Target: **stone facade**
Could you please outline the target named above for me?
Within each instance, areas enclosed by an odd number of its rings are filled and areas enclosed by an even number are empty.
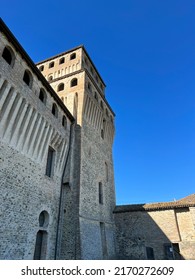
[[[115,129],[114,124],[115,114],[106,99],[104,82],[84,47],[80,46],[40,62],[36,66],[1,19],[0,21],[0,259],[114,259],[119,258],[134,259],[144,259],[153,253],[156,259],[160,259],[165,257],[161,251],[162,244],[179,244],[180,252],[184,258],[195,259],[194,249],[195,200],[185,207],[144,211],[133,211],[131,206],[116,206],[115,195],[112,149]],[[146,246],[148,251],[146,255]]]
[[[118,258],[127,259],[191,259],[195,259],[195,235],[194,212],[195,195],[191,195],[184,200],[180,200],[176,202],[139,205],[116,206],[114,211],[115,215],[116,229],[118,244],[117,250]]]
[[[115,231],[113,210],[115,206],[115,197],[112,152],[112,146],[114,134],[114,114],[105,98],[105,85],[84,47],[80,46],[74,49],[41,62],[36,67],[5,25],[1,21],[0,64],[0,96],[1,160],[0,180],[1,184],[1,227],[0,238],[2,242],[0,253],[0,259],[31,259],[35,258],[58,259],[106,259],[115,257],[115,242],[114,235]]]

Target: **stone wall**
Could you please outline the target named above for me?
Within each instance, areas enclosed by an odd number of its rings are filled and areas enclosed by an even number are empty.
[[[18,43],[13,44],[7,40],[5,34],[1,33],[0,50],[0,160],[0,234],[0,259],[33,259],[35,250],[36,236],[38,232],[44,233],[44,254],[40,258],[54,259],[56,252],[56,236],[58,225],[60,195],[62,178],[70,146],[70,129],[73,118],[54,92],[46,84],[44,79],[41,74],[37,76],[36,67],[24,52],[22,57],[17,48]],[[46,168],[48,160],[48,150],[50,146],[53,150],[55,155],[52,161],[52,174],[46,175]],[[11,51],[11,63],[2,56],[5,48]],[[41,213],[44,213],[46,221],[40,221]],[[29,82],[24,80],[24,73],[28,73]],[[55,106],[56,114],[53,113],[53,103]],[[40,98],[40,91],[42,91],[44,98]],[[61,119],[65,120],[64,124]]]
[[[185,208],[148,211],[141,211],[119,212],[115,213],[116,228],[117,236],[117,244],[118,258],[127,259],[147,259],[146,247],[149,247],[153,249],[155,259],[167,259],[164,246],[172,244],[178,244],[180,253],[176,258],[187,259],[195,259],[194,247],[195,245],[195,232],[191,214],[188,207],[183,207]]]

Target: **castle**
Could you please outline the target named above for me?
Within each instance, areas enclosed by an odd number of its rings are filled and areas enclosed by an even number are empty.
[[[116,206],[113,168],[112,147],[115,130],[114,123],[115,115],[105,96],[105,84],[83,45],[41,61],[36,66],[28,55],[2,20],[0,20],[0,259],[103,259],[195,259],[195,194],[175,202],[171,202],[139,205]]]

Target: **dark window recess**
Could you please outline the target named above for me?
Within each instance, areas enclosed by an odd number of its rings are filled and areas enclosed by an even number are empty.
[[[98,97],[96,91],[94,95],[94,96],[97,101],[98,101]]]
[[[91,91],[91,84],[89,82],[87,86],[90,91]]]
[[[58,91],[60,91],[64,90],[64,83],[62,83],[58,85]]]
[[[71,80],[71,87],[72,87],[76,86],[78,82],[77,79],[78,78],[75,78]]]
[[[57,119],[58,114],[57,105],[54,103],[52,107],[52,113]]]
[[[44,66],[43,65],[39,67],[39,70],[42,71],[44,70]]]
[[[76,53],[72,53],[74,54],[71,54],[70,59],[71,60],[75,59],[76,57]]]
[[[177,243],[172,243],[173,252],[174,256],[175,259],[178,260],[182,259],[182,254],[181,256],[180,251],[179,244]]]
[[[10,65],[12,64],[12,58],[13,60],[12,54],[8,48],[6,46],[3,51],[2,56],[6,62]]]
[[[43,241],[43,231],[38,231],[37,234],[36,238],[36,242],[34,256],[34,260],[40,260],[41,258],[42,245]]]
[[[65,116],[63,116],[62,121],[62,125],[66,130],[67,126],[67,120]]]
[[[52,177],[53,176],[54,162],[54,153],[55,153],[54,149],[53,149],[50,147],[49,146],[47,161],[46,170],[46,174],[48,177]]]
[[[45,105],[46,101],[46,94],[44,90],[42,89],[41,89],[39,94],[39,98]]]
[[[103,189],[102,184],[103,183],[99,182],[99,203],[102,204],[103,204]]]
[[[24,72],[23,81],[29,86],[30,86],[31,80],[30,74],[26,71]]]
[[[47,242],[47,232],[45,231],[39,230],[37,233],[36,240],[34,256],[34,260],[39,260],[43,259],[42,260],[46,258]]]
[[[146,251],[147,259],[150,260],[154,260],[155,259],[154,256],[154,251],[152,247],[146,247]]]
[[[174,243],[172,244],[164,244],[165,258],[166,259],[170,260],[177,259],[177,260],[182,259],[182,257],[180,253],[179,246],[179,244],[178,243]]]
[[[63,57],[59,60],[59,64],[63,64],[65,62],[65,58]]]
[[[105,132],[106,122],[104,118],[103,123],[103,128],[101,130],[101,136],[103,140],[105,136]]]
[[[39,226],[41,227],[45,226],[44,227],[48,226],[49,220],[49,215],[47,211],[42,211],[39,216]]]
[[[165,259],[169,260],[173,260],[174,258],[172,244],[164,244],[165,258]]]
[[[44,225],[45,221],[45,216],[44,211],[42,211],[39,216],[39,226],[42,227]]]
[[[54,66],[54,62],[52,62],[49,64],[49,68],[55,67]]]

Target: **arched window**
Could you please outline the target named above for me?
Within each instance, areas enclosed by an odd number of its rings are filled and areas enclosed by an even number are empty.
[[[15,57],[14,53],[10,47],[5,47],[3,51],[2,56],[7,63],[11,66],[13,67],[14,63]]]
[[[58,91],[63,91],[64,89],[64,83],[60,83],[58,86],[57,91],[60,92]]]
[[[46,104],[46,94],[45,90],[41,88],[40,91],[39,95],[39,99],[45,104]]]
[[[32,74],[29,72],[31,71],[25,70],[23,78],[23,80],[31,89],[32,85]]]
[[[36,239],[34,255],[34,260],[42,260],[46,259],[47,249],[47,241],[48,235],[46,229],[43,230],[42,228],[44,227],[45,229],[48,225],[49,221],[49,215],[47,211],[42,211],[39,216],[39,226],[41,229],[37,232]]]
[[[52,81],[53,80],[53,76],[51,74],[48,78],[48,81]]]
[[[69,86],[73,87],[77,85],[78,83],[78,82],[77,78],[75,78],[71,80],[71,85]]]
[[[47,211],[42,211],[39,216],[39,226],[42,227],[47,227],[49,223],[49,215]]]
[[[59,64],[63,64],[65,62],[65,58],[63,57],[59,60]]]
[[[76,53],[74,53],[70,55],[70,60],[72,60],[76,58]]]
[[[109,116],[108,109],[106,107],[106,114],[108,118]]]
[[[42,71],[44,70],[44,65],[43,65],[39,67],[39,70]]]
[[[66,130],[67,126],[67,120],[65,116],[63,116],[62,121],[62,125]]]
[[[56,104],[54,103],[53,102],[52,109],[52,113],[57,119],[58,115],[58,109]]]
[[[49,68],[55,67],[54,66],[54,62],[50,62],[49,64]]]

